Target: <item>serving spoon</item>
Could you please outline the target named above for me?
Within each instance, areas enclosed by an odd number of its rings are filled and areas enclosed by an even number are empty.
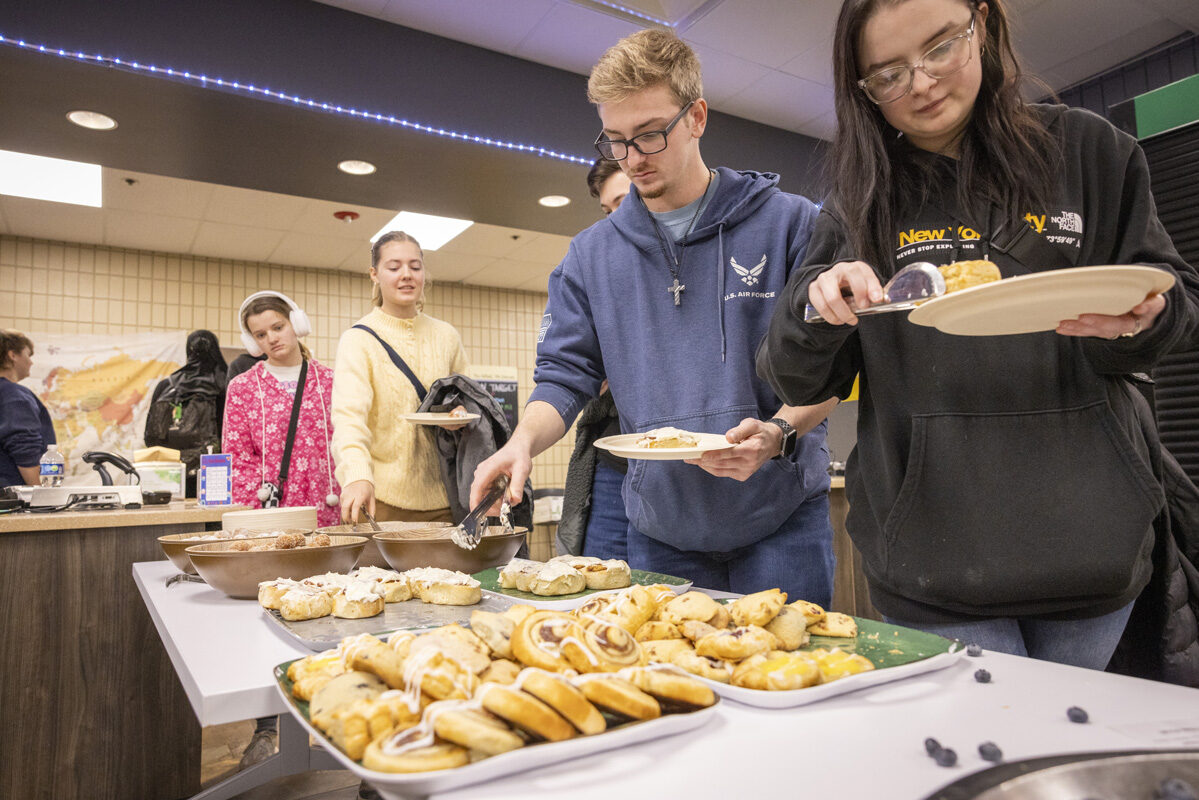
[[[851,301],[850,305],[855,315],[860,316],[896,311],[911,310],[927,300],[945,294],[946,285],[940,270],[933,264],[926,262],[915,262],[900,269],[883,287],[884,301],[861,309],[856,308]],[[805,307],[804,321],[808,323],[825,321],[818,311],[809,303]]]

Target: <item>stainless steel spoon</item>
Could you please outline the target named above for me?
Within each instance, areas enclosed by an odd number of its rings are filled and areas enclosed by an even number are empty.
[[[914,262],[899,270],[883,287],[884,301],[859,310],[850,303],[855,315],[860,316],[896,311],[911,310],[927,300],[944,294],[946,290],[945,280],[936,266],[926,262]],[[805,309],[804,322],[825,321],[812,305],[808,304]]]

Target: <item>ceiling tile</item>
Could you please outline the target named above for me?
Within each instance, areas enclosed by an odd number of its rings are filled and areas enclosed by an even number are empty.
[[[9,196],[1,196],[0,203],[7,226],[7,231],[13,235],[74,242],[99,242],[103,234],[103,209],[77,205]],[[8,291],[12,287],[3,287],[3,291]]]
[[[199,225],[199,220],[120,209],[106,209],[104,220],[103,245],[179,253],[188,253]]]
[[[1038,74],[1049,72],[1059,65],[1111,43],[1118,47],[1120,41],[1132,27],[1143,27],[1162,18],[1143,4],[1132,5],[1128,0],[1088,0],[1083,9],[1078,3],[1061,0],[1046,0],[1025,13],[1013,17],[1013,38],[1016,46],[1031,71]],[[1112,52],[1105,60],[1107,66],[1119,63],[1120,59]]]
[[[153,214],[201,219],[212,197],[214,185],[197,181],[182,180],[149,174],[109,168],[103,168],[102,173],[104,200],[104,207],[144,212]],[[132,186],[127,183],[129,179],[136,181]]]
[[[821,116],[811,120],[805,121],[801,126],[800,132],[810,136],[828,141],[832,141],[836,133],[837,124],[835,112],[829,112]]]
[[[517,289],[538,292],[545,295],[548,291],[548,274],[546,275],[533,278],[521,284],[511,287]]]
[[[471,275],[465,279],[468,284],[501,288],[515,288],[532,280],[542,279],[547,281],[552,268],[542,264],[510,259],[498,259],[484,269]]]
[[[830,36],[813,47],[782,65],[780,71],[832,88],[834,79],[832,59],[832,38],[830,30]]]
[[[193,254],[214,258],[231,259],[250,261],[267,261],[285,235],[282,231],[242,225],[234,225],[209,221],[200,222],[191,250]]]
[[[480,255],[472,255],[460,253],[448,253],[441,249],[438,252],[426,252],[427,280],[438,282],[446,282],[465,281],[469,276],[484,270],[497,261],[494,256]]]
[[[833,93],[830,88],[777,71],[772,71],[763,78],[729,101],[719,110],[739,116],[755,118],[762,123],[797,132],[804,121],[824,115],[833,109]]]
[[[356,242],[349,239],[292,232],[288,232],[281,240],[266,260],[274,264],[321,268],[335,268],[345,261],[356,248]]]
[[[470,254],[495,258],[507,256],[516,250],[531,234],[527,231],[499,226],[476,223],[440,248],[439,252]]]
[[[394,23],[501,52],[510,52],[519,46],[540,19],[554,7],[554,0],[509,0],[481,3],[476,0],[390,0],[382,12],[375,15]]]
[[[841,4],[839,0],[726,0],[683,33],[687,39],[771,68],[777,68],[830,37]]]
[[[1104,71],[1114,64],[1118,64],[1187,31],[1169,20],[1159,19],[1144,26],[1121,31],[1119,37],[1069,58],[1056,60],[1050,67],[1038,67],[1029,60],[1029,69],[1058,90],[1068,87]]]
[[[394,211],[340,203],[310,200],[290,230],[294,231],[366,242],[387,222],[396,215]],[[358,219],[348,223],[339,220],[333,216],[334,212],[343,210],[354,211],[360,215]]]
[[[369,272],[371,256],[370,253],[371,248],[368,242],[353,245],[349,255],[338,265],[338,269],[351,272],[361,272],[365,274]]]
[[[564,258],[571,242],[571,237],[552,234],[534,234],[529,237],[527,241],[510,254],[510,258],[521,261],[546,265],[553,267],[558,265]]]
[[[641,27],[630,22],[560,1],[538,23],[513,54],[526,59],[587,75],[603,53],[623,37],[637,31]]]
[[[8,234],[12,234],[12,232],[9,228],[3,212],[3,200],[0,198],[0,233]]]
[[[287,195],[219,185],[214,187],[210,203],[204,214],[204,220],[244,227],[252,226],[282,231],[291,230],[311,200]]]
[[[699,58],[703,69],[704,95],[712,107],[718,107],[723,100],[736,95],[753,83],[765,76],[769,69],[758,64],[697,43],[690,43]]]

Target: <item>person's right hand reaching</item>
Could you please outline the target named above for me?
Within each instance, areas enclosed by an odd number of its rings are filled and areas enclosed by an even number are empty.
[[[359,515],[363,506],[374,518],[376,507],[372,481],[361,479],[353,482],[341,489],[341,517],[343,522],[355,524],[359,523]]]
[[[477,466],[471,487],[470,504],[472,509],[481,501],[486,493],[502,474],[510,477],[508,491],[509,503],[514,506],[521,502],[525,483],[531,471],[532,460],[526,448],[521,447],[519,442],[513,439],[498,451]],[[488,515],[498,515],[500,506],[498,502],[488,511]]]
[[[881,283],[873,268],[861,261],[839,262],[818,276],[809,286],[808,301],[827,323],[835,325],[849,324],[856,325],[858,320],[842,291],[846,288],[850,289],[853,302],[858,309],[881,302],[885,299]]]

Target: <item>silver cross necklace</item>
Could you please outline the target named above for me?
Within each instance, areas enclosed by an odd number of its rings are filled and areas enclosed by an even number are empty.
[[[678,255],[672,248],[668,247],[656,220],[651,212],[650,218],[672,278],[672,284],[665,289],[673,295],[674,306],[681,306],[681,294],[686,289],[686,285],[680,283],[679,278],[681,274],[685,257],[685,249],[690,235],[704,206],[704,201],[711,186],[713,172],[709,170],[708,181],[704,192],[699,201],[695,212],[682,239],[677,243]]]

